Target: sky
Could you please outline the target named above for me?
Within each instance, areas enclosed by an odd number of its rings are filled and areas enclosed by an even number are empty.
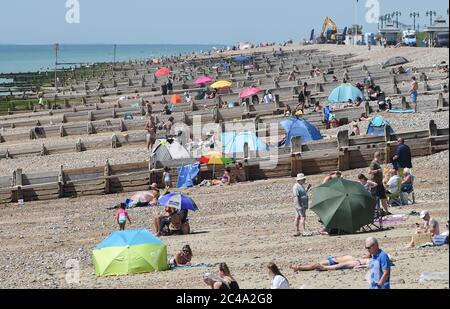
[[[98,43],[113,44],[235,44],[242,41],[261,42],[282,42],[292,38],[296,43],[304,38],[308,39],[313,28],[319,33],[327,15],[342,29],[354,23],[356,0],[317,0],[313,1],[291,0],[148,0],[0,0],[0,44],[51,44],[57,42],[64,44],[94,44]],[[402,11],[401,22],[412,25],[411,12],[419,12],[420,16],[417,21],[421,29],[430,22],[425,11],[433,10],[447,18],[448,0],[359,0],[357,7],[358,23],[362,23],[365,32],[376,32],[378,23],[367,23],[365,15],[375,11],[378,3],[382,15],[396,11]],[[66,6],[67,2],[79,2],[79,23],[67,23],[66,16],[69,10]],[[374,8],[366,8],[366,4],[375,4]],[[78,15],[69,14],[73,22]]]

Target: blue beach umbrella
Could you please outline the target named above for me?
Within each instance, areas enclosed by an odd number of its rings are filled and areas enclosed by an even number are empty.
[[[286,141],[285,146],[290,146],[291,138],[300,136],[302,139],[302,144],[306,144],[306,143],[311,141],[320,140],[323,138],[320,132],[320,130],[310,123],[302,118],[298,119],[295,117],[291,117],[281,122],[281,125],[286,132],[287,136],[287,140]]]
[[[195,211],[199,210],[195,202],[189,197],[180,193],[170,193],[160,198],[159,201],[160,206],[162,206],[174,208],[178,210],[187,210]]]
[[[333,90],[330,95],[328,99],[328,103],[342,103],[347,102],[350,98],[355,103],[357,96],[364,100],[364,96],[362,92],[355,86],[351,84],[347,83],[345,83],[338,87]]]

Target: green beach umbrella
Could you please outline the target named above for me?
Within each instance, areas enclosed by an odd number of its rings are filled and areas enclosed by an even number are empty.
[[[326,227],[337,229],[350,233],[354,233],[364,226],[374,222],[374,218],[376,201],[371,195],[360,183],[341,179],[334,179],[318,187],[314,191],[313,204],[311,210],[316,213]]]
[[[137,231],[127,231],[113,232],[110,236],[97,246],[93,253],[93,261],[95,273],[98,276],[128,275],[168,270],[167,259],[167,252],[166,245],[146,230],[139,230]]]

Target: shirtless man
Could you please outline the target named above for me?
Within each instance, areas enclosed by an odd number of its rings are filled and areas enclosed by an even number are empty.
[[[412,103],[414,107],[414,111],[417,112],[417,106],[418,88],[418,83],[415,76],[412,77],[411,87],[409,91],[411,102]]]
[[[146,132],[147,130],[147,147],[148,151],[151,151],[156,141],[156,122],[154,116],[153,116],[150,114],[148,114],[148,118],[145,127]]]
[[[423,221],[423,223],[421,226],[418,222],[416,225],[416,230],[415,234],[429,234],[433,237],[439,235],[440,233],[440,229],[439,224],[437,220],[431,217],[431,215],[429,211],[424,210],[420,213],[420,217]],[[407,247],[408,248],[413,248],[414,246],[414,237],[413,237]]]
[[[329,257],[328,259],[319,261],[318,263],[314,263],[303,265],[292,265],[289,267],[296,272],[303,271],[314,271],[312,270],[329,271],[343,269],[353,269],[364,268],[368,267],[370,260],[371,259],[367,256],[357,259],[352,256],[348,255],[347,256],[335,257]]]

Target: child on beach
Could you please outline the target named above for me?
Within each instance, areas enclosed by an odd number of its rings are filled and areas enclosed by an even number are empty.
[[[124,231],[125,229],[126,221],[128,218],[128,220],[131,225],[131,221],[130,219],[127,211],[126,210],[126,204],[124,203],[122,203],[118,212],[117,211],[116,220],[119,225],[120,231]]]
[[[166,191],[167,190],[171,188],[172,182],[171,180],[170,169],[167,167],[164,168],[163,178],[163,182],[165,186]]]

